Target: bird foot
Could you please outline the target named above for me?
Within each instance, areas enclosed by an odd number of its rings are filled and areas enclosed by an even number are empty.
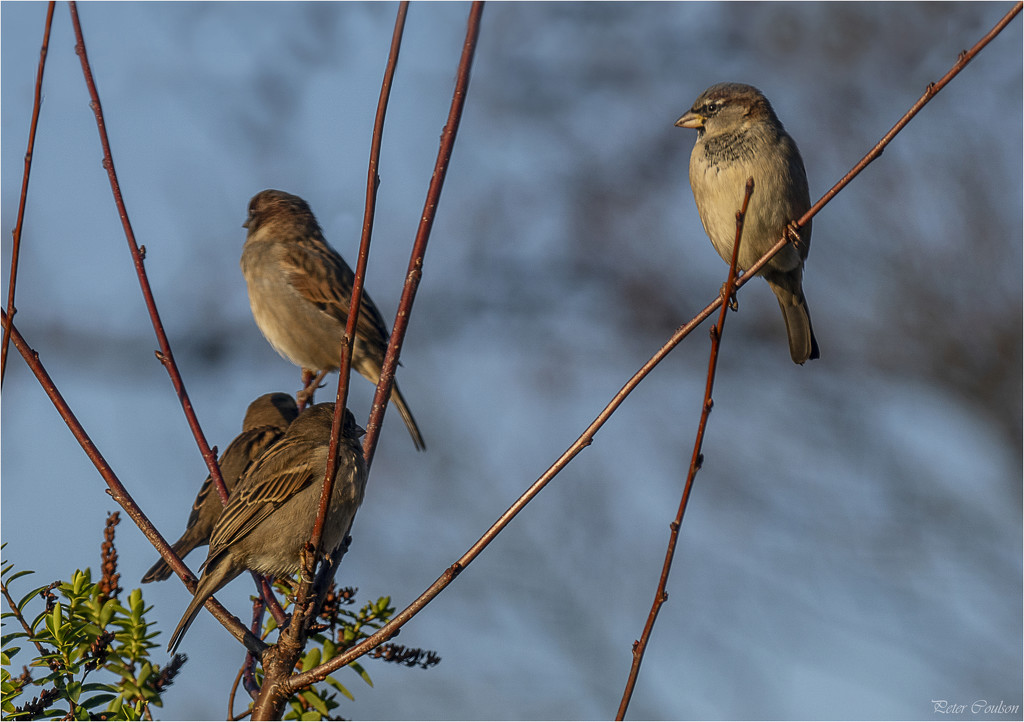
[[[300,549],[299,582],[313,582],[313,573],[315,569],[315,548],[308,542]]]
[[[303,382],[308,384],[304,388],[297,392],[296,397],[300,410],[304,408],[308,404],[312,404],[315,391],[327,385],[321,383],[327,372],[323,371],[310,380],[313,373],[303,369]]]
[[[800,227],[794,219],[788,225],[786,229],[785,234],[789,242],[791,243],[799,249],[803,242],[800,232]]]
[[[733,290],[732,294],[727,297],[728,287],[728,283],[723,283],[723,284],[720,290],[720,295],[731,310],[735,312],[738,311],[738,301],[735,289]]]

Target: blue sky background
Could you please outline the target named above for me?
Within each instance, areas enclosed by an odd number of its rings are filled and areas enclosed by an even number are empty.
[[[905,131],[879,159],[818,216],[804,283],[823,357],[801,368],[790,363],[778,305],[760,280],[745,287],[727,328],[705,453],[662,610],[629,713],[632,719],[932,719],[935,701],[1022,704],[1021,398],[1022,26],[1019,17]],[[401,608],[433,582],[580,433],[635,370],[718,291],[726,270],[702,231],[686,178],[694,134],[672,125],[706,86],[729,79],[760,86],[800,146],[815,199],[841,177],[949,66],[1010,8],[1010,3],[867,4],[493,3],[486,7],[468,100],[403,353],[399,380],[430,448],[417,454],[397,416],[390,412],[340,582],[360,587],[360,599],[390,594]],[[357,248],[371,129],[396,7],[390,3],[125,3],[79,5],[124,196],[175,355],[208,440],[223,448],[239,430],[246,405],[263,392],[298,389],[298,372],[265,344],[251,317],[238,264],[248,199],[264,187],[282,188],[308,199],[333,245],[352,261]],[[592,719],[613,717],[655,587],[696,431],[709,346],[703,329],[686,341],[640,386],[586,449],[455,583],[404,629],[398,642],[437,650],[444,661],[430,672],[367,662],[373,690],[345,671],[340,676],[357,697],[339,713],[358,719]],[[106,177],[65,5],[57,5],[17,285],[17,322],[114,471],[166,537],[177,537],[205,470],[156,349]],[[38,571],[37,585],[98,563],[104,515],[115,508],[98,476],[13,348],[2,395],[2,518],[6,560]],[[388,117],[368,289],[391,322],[451,96],[468,5],[413,4]],[[2,50],[2,289],[4,299],[45,4],[7,2],[0,7]],[[222,718],[242,654],[227,634],[204,612],[181,645],[191,658],[156,714],[167,719]],[[133,588],[156,554],[127,519],[117,534],[123,586]],[[169,632],[190,596],[173,580],[143,588],[154,619]],[[239,580],[217,597],[245,614],[250,586]],[[365,420],[372,387],[357,377],[350,404]]]

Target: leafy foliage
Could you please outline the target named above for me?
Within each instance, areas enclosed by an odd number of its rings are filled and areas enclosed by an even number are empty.
[[[135,588],[122,603],[114,535],[120,514],[114,513],[107,518],[102,549],[101,579],[93,584],[90,569],[74,571],[69,582],[56,582],[30,590],[15,601],[9,585],[32,571],[14,571],[14,564],[2,563],[2,592],[10,611],[3,612],[2,661],[2,710],[4,718],[14,720],[51,718],[125,720],[152,719],[151,706],[162,706],[162,692],[170,685],[187,658],[178,654],[163,668],[150,661],[150,651],[158,646],[153,640],[160,632],[151,631],[141,590]],[[337,589],[332,582],[309,637],[307,650],[296,666],[297,672],[307,671],[337,656],[382,628],[396,613],[389,597],[381,597],[354,611],[356,588]],[[338,694],[354,701],[354,695],[332,675],[322,683],[299,691],[288,701],[284,719],[306,720],[339,719],[330,715],[339,705]],[[440,657],[433,651],[382,645],[373,658],[426,669],[440,663]],[[14,660],[23,650],[22,645],[34,647],[36,653],[17,678],[13,675]],[[290,582],[281,579],[274,584],[288,608],[292,603]],[[249,658],[244,670],[257,687],[263,680],[262,670],[253,669]],[[373,687],[371,677],[357,661],[347,665],[367,684]],[[264,638],[278,626],[272,616],[264,626]],[[29,688],[39,687],[39,694],[28,700]],[[33,677],[30,669],[43,671]]]
[[[108,586],[92,582],[90,569],[74,571],[69,582],[57,582],[29,590],[15,602],[9,585],[31,571],[14,571],[14,565],[3,562],[3,593],[11,610],[3,613],[4,625],[2,663],[2,708],[5,719],[42,719],[49,718],[131,720],[150,719],[149,706],[162,706],[161,695],[185,659],[179,654],[163,668],[149,660],[155,634],[145,616],[152,607],[146,607],[140,589],[133,590],[124,602],[116,596],[107,597]],[[18,678],[12,674],[16,659],[27,647],[36,651]],[[30,688],[39,688],[39,694],[28,701]]]

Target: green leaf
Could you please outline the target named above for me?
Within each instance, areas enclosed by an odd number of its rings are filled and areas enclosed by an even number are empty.
[[[106,704],[117,698],[117,694],[106,694],[94,695],[82,703],[83,708],[91,709],[101,705]]]
[[[305,690],[300,695],[315,709],[319,712],[320,716],[327,716],[329,711],[323,699],[313,690]]]
[[[325,681],[331,686],[333,687],[351,701],[354,701],[354,696],[339,682],[331,676],[328,676]]]
[[[116,687],[109,684],[96,682],[98,683],[86,683],[82,685],[82,691],[90,693],[99,691],[102,692],[108,692],[116,694],[118,691]]]
[[[137,588],[129,594],[129,604],[131,611],[131,619],[134,624],[139,624],[145,611],[141,590]]]
[[[108,662],[104,665],[105,669],[118,676],[126,678],[131,678],[131,672],[125,665],[118,661],[114,660],[108,660]]]
[[[372,681],[370,677],[363,667],[357,662],[353,661],[348,666],[352,669],[371,687],[373,687]]]
[[[321,658],[321,652],[319,648],[313,647],[304,657],[302,661],[302,667],[303,671],[307,671],[319,665]]]
[[[98,616],[98,623],[100,627],[105,628],[109,625],[112,619],[117,611],[119,606],[115,599],[110,599],[102,607]]]
[[[23,570],[18,572],[17,572],[7,578],[5,582],[6,586],[10,587],[12,583],[16,580],[21,577],[30,575],[36,572],[29,570]],[[6,571],[10,569],[14,565],[9,565],[5,569],[4,574],[6,574]]]
[[[62,606],[59,601],[55,603],[52,611],[47,617],[46,627],[52,637],[60,642],[62,638],[60,634],[60,629],[63,621]]]
[[[322,642],[323,646],[323,656],[325,660],[333,659],[337,654],[337,647],[332,640],[326,639]]]

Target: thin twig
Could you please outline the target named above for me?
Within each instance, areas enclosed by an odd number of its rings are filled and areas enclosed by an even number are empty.
[[[128,492],[92,441],[63,397],[42,364],[38,354],[28,344],[4,312],[0,309],[0,321],[6,324],[10,322],[11,334],[15,347],[21,354],[62,418],[106,483],[110,495],[124,510],[169,564],[182,578],[190,592],[194,592],[196,579],[156,528],[152,524]],[[226,628],[249,649],[258,652],[266,646],[251,634],[242,624],[221,605],[211,598],[206,606]]]
[[[364,454],[367,466],[371,466],[392,387],[401,349],[407,329],[412,307],[421,278],[425,254],[459,127],[469,85],[471,68],[479,31],[480,20],[483,10],[483,2],[477,1],[471,5],[464,43],[456,78],[456,84],[447,121],[442,132],[439,150],[420,220],[400,301],[376,390],[364,442]]]
[[[864,158],[838,182],[797,222],[802,227],[808,221],[841,190],[872,162],[879,157],[890,142],[931,99],[941,90],[992,40],[1003,30],[1024,7],[1024,2],[1018,2],[1004,16],[999,22],[968,51],[961,51],[956,62],[939,81],[929,84],[921,97],[900,119]],[[771,256],[767,256],[756,268],[760,268]],[[746,270],[745,275],[749,275],[754,271]]]
[[[229,696],[229,718],[233,716],[234,701],[238,681],[241,680],[244,688],[252,700],[257,697],[260,688],[255,676],[256,656],[251,652],[247,652],[244,658],[243,663]],[[261,633],[263,621],[263,612],[266,606],[265,599],[268,597],[277,601],[273,594],[265,591],[263,595],[254,598],[253,605],[252,620],[249,628],[255,637],[262,638]],[[249,707],[253,707],[251,701]],[[280,621],[277,626],[281,627]],[[263,579],[264,584],[268,583]]]
[[[246,660],[240,668],[233,682],[229,692],[228,705],[228,714],[227,719],[231,720],[236,718],[233,711],[235,698],[239,684],[245,671],[246,666],[248,662]]]
[[[183,409],[200,451],[208,467],[221,500],[226,503],[228,495],[216,458],[210,447],[200,426],[172,353],[169,341],[163,327],[144,265],[144,254],[137,244],[121,192],[114,165],[100,100],[87,55],[84,38],[78,16],[76,3],[72,0],[69,4],[76,41],[76,52],[79,56],[86,84],[91,100],[90,106],[95,116],[103,152],[103,166],[106,170],[112,191],[144,298],[160,348],[156,355],[167,371]]]
[[[399,6],[377,108],[368,169],[367,192],[363,228],[339,364],[339,375],[327,465],[309,546],[314,552],[306,560],[296,593],[291,622],[287,630],[283,629],[271,658],[264,654],[263,665],[265,674],[263,687],[252,708],[253,719],[277,718],[288,695],[281,692],[281,683],[286,681],[305,645],[305,628],[307,620],[317,614],[316,608],[322,601],[322,594],[317,594],[310,606],[308,597],[316,579],[325,591],[343,555],[332,549],[318,577],[312,573],[320,556],[322,533],[337,474],[337,452],[347,400],[352,355],[371,240],[379,181],[378,170],[386,112],[399,56],[409,2],[402,2]],[[347,538],[341,544],[347,549]]]
[[[401,2],[398,9],[387,63],[379,97],[369,159],[364,220],[345,333],[343,339],[338,382],[326,473],[310,543],[314,550],[319,551],[323,527],[337,471],[337,449],[340,439],[343,415],[347,403],[348,385],[356,328],[361,302],[371,240],[379,181],[378,170],[386,112],[397,65],[409,2]],[[304,600],[308,584],[303,582],[297,594],[297,600]]]
[[[323,596],[315,593],[311,605],[309,598],[312,589],[326,588],[341,561],[339,550],[329,550],[319,577],[313,573],[321,557],[320,550],[323,530],[337,474],[337,452],[347,400],[352,354],[368,259],[379,178],[378,169],[386,111],[397,65],[408,7],[408,2],[402,2],[399,6],[382,84],[371,143],[363,229],[339,364],[339,375],[326,472],[322,485],[317,512],[308,547],[314,553],[303,556],[303,568],[295,594],[292,617],[287,629],[283,628],[273,658],[264,657],[264,689],[253,706],[253,718],[278,717],[284,697],[274,691],[291,672],[305,645],[307,620],[316,615]]]
[[[595,434],[646,376],[688,335],[721,306],[723,298],[719,295],[689,321],[677,329],[669,339],[623,386],[581,435],[498,519],[479,539],[432,584],[389,622],[372,635],[329,662],[292,678],[288,684],[293,690],[314,683],[334,671],[348,664],[391,638],[413,617],[448,586],[461,571],[478,556],[511,521],[569,462],[591,443]],[[969,52],[960,56],[955,67],[939,83],[929,87],[930,97],[942,87],[1021,10],[1022,3],[1017,3],[1007,16]],[[757,271],[790,241],[784,236],[756,263],[737,279],[735,286],[737,290],[753,278]],[[826,205],[855,175],[852,171],[798,221],[799,225],[804,225]],[[908,116],[920,109],[916,104]],[[874,149],[867,157],[877,157]],[[899,130],[907,123],[900,121]],[[891,141],[892,132],[885,142]]]
[[[670,525],[670,536],[661,573],[650,612],[641,636],[633,645],[631,667],[616,718],[622,721],[628,707],[653,627],[661,607],[668,598],[666,587],[684,514],[687,507],[696,475],[703,462],[702,446],[710,413],[713,406],[712,393],[716,375],[719,352],[727,313],[736,288],[738,252],[749,202],[754,189],[754,178],[748,178],[741,208],[736,215],[736,229],[733,251],[726,281],[722,288],[720,311],[718,321],[711,331],[711,344],[705,393],[689,469],[676,516]]]
[[[41,106],[42,86],[50,33],[56,1],[52,0],[48,4],[36,81],[32,115],[27,149],[24,160],[23,178],[16,223],[13,233],[13,241],[9,285],[6,312],[9,319],[13,319],[16,312],[14,305],[16,280],[19,261],[22,230],[36,133]],[[10,326],[4,328],[2,347],[0,354],[0,387],[5,376],[10,338]]]

